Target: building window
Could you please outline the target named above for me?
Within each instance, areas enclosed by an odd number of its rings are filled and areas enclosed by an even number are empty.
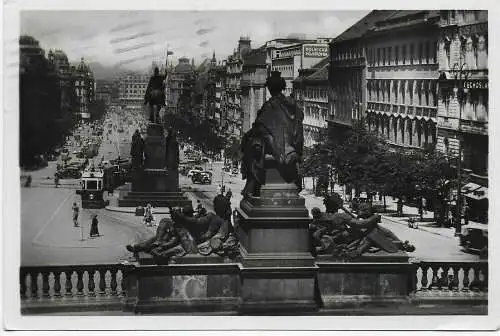
[[[391,65],[392,63],[392,47],[388,47],[388,65]]]
[[[446,36],[444,43],[444,49],[446,61],[447,66],[446,67],[446,68],[450,68],[450,56],[451,40],[447,37]]]
[[[460,62],[461,64],[465,63],[466,59],[466,55],[467,39],[465,36],[461,36],[460,39]]]
[[[380,65],[381,56],[381,52],[380,48],[377,48],[377,59],[376,64],[379,65]]]
[[[398,65],[399,59],[399,46],[396,46],[395,49],[395,65]]]
[[[414,62],[414,56],[415,58],[414,51],[414,45],[412,44],[410,44],[410,52],[409,50],[410,56],[409,61],[410,59],[410,64],[412,64],[413,66]]]
[[[383,48],[383,54],[382,65],[386,65],[386,48]]]
[[[405,65],[406,63],[406,45],[403,45],[402,48],[402,64]]]

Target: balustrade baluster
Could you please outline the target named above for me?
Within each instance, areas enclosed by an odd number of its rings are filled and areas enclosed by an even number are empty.
[[[42,292],[43,298],[50,298],[50,295],[49,290],[50,292],[49,278],[50,272],[48,271],[43,271],[42,274]]]
[[[463,268],[464,275],[463,280],[463,284],[462,291],[469,291],[469,287],[470,281],[469,276],[470,268],[466,265],[464,265]]]
[[[121,288],[121,296],[125,297],[126,296],[127,286],[127,272],[126,274],[125,270],[121,270],[122,277],[120,286]]]
[[[431,290],[435,290],[437,287],[438,277],[438,273],[439,267],[433,267],[431,264],[430,268],[432,273],[431,276],[431,282],[429,286],[430,291]]]
[[[61,289],[60,276],[61,272],[59,271],[55,271],[53,272],[54,276],[54,297],[59,298],[62,296],[60,291]]]
[[[67,297],[72,297],[73,295],[72,291],[73,287],[72,282],[72,277],[73,271],[64,271],[65,275],[65,291],[64,295]]]
[[[76,271],[77,275],[77,296],[82,296],[84,295],[83,288],[84,288],[83,281],[83,275],[84,271],[78,270]]]
[[[94,269],[90,269],[87,271],[89,279],[88,282],[88,295],[93,297],[94,296],[96,295],[95,290],[95,283],[94,281],[95,271]]]
[[[117,274],[117,270],[115,269],[111,269],[110,272],[111,277],[110,286],[111,290],[110,291],[110,295],[115,296],[113,295],[117,295],[117,282],[116,278]]]
[[[31,276],[31,298],[33,299],[37,299],[38,297],[38,288],[39,290],[38,283],[38,273],[39,272],[35,271],[34,272]]]
[[[459,289],[459,273],[460,267],[458,266],[451,266],[451,267],[453,271],[452,288],[453,291],[458,291]]]
[[[428,278],[427,280],[429,266],[425,265],[423,266],[422,267],[422,273],[421,286],[421,290],[424,291],[428,289],[427,287],[428,285]]]
[[[27,298],[26,289],[27,291],[26,281],[26,277],[27,273],[23,271],[20,271],[20,296],[21,300],[23,300]]]
[[[106,295],[106,284],[105,280],[106,270],[101,270],[103,269],[99,270],[100,279],[99,282],[99,294],[102,296]]]

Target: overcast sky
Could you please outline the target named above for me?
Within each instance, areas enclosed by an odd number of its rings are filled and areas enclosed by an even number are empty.
[[[306,34],[307,38],[324,37],[335,37],[369,12],[367,11],[204,11],[136,11],[132,12],[116,11],[23,11],[21,15],[21,34],[29,34],[39,40],[44,49],[62,49],[72,61],[79,60],[81,56],[90,61],[96,61],[106,65],[121,63],[130,68],[142,68],[150,66],[153,60],[163,63],[167,48],[175,53],[169,57],[177,63],[176,59],[181,56],[194,57],[198,64],[203,57],[210,57],[215,50],[217,60],[225,59],[234,49],[240,36],[249,36],[252,41],[252,47],[258,47],[268,40],[293,34]]]

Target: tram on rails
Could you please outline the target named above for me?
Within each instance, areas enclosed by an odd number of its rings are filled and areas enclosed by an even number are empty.
[[[77,190],[77,194],[81,195],[82,208],[88,208],[97,209],[104,208],[106,204],[103,198],[104,189],[104,172],[101,170],[87,170],[82,173],[81,182],[81,189]]]

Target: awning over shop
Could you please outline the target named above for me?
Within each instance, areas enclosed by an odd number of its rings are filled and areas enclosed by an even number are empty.
[[[464,194],[464,195],[469,193],[482,187],[481,186],[475,183],[469,182],[471,183],[468,183],[462,187],[461,193]]]
[[[465,195],[466,197],[477,200],[487,199],[488,197],[488,188],[484,187],[481,187]]]

